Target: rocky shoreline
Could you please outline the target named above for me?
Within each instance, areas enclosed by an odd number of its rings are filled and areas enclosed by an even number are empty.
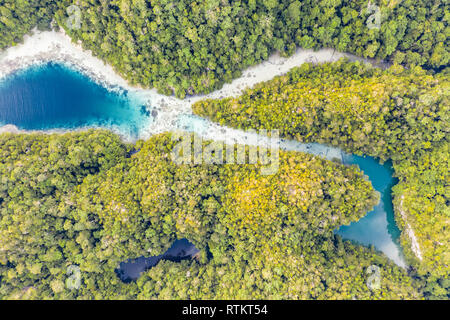
[[[421,261],[423,259],[419,244],[417,239],[413,230],[408,222],[406,214],[403,208],[403,204],[404,196],[402,194],[399,206],[399,211],[403,221],[405,224],[405,231],[407,235],[410,239],[411,245],[411,249],[415,256]]]
[[[205,95],[197,95],[179,99],[172,96],[167,96],[157,93],[156,89],[144,89],[129,85],[126,80],[116,73],[114,69],[82,48],[80,43],[75,44],[63,30],[57,31],[40,31],[34,30],[32,35],[26,36],[22,44],[9,48],[0,54],[0,80],[15,72],[19,72],[33,65],[38,65],[52,62],[61,63],[86,75],[96,82],[109,90],[119,93],[126,91],[140,97],[144,102],[148,111],[157,116],[157,121],[153,121],[142,133],[140,138],[146,139],[155,134],[178,129],[180,116],[192,116],[191,104],[203,99],[214,99],[238,96],[248,87],[252,87],[258,83],[270,80],[276,76],[285,74],[294,67],[306,62],[318,63],[336,61],[344,57],[353,60],[359,60],[374,64],[380,63],[369,59],[362,59],[350,54],[337,52],[332,49],[323,49],[318,51],[299,49],[291,56],[287,58],[282,57],[278,54],[274,54],[266,61],[242,71],[242,76],[224,85],[221,89]],[[223,129],[214,124],[210,124],[207,133],[214,138],[226,138],[222,135]],[[244,142],[237,137],[238,141]]]

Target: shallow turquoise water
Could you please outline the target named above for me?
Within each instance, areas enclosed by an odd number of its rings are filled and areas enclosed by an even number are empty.
[[[139,134],[151,121],[150,111],[142,99],[123,89],[108,90],[81,73],[61,64],[53,63],[30,67],[23,71],[18,72],[0,81],[0,125],[15,124],[19,129],[32,130],[65,129],[72,129],[86,127],[101,127],[110,129],[132,138],[136,138]]]
[[[39,65],[14,74],[0,82],[0,125],[13,124],[24,130],[73,129],[88,127],[100,127],[112,129],[130,139],[137,139],[146,127],[152,122],[151,112],[141,97],[122,89],[108,90],[81,73],[63,65],[54,63]],[[381,166],[374,158],[343,154],[343,163],[348,164],[356,164],[370,179],[374,187],[381,195],[381,202],[362,219],[347,226],[341,227],[335,232],[345,238],[367,245],[371,245],[383,252],[400,266],[405,266],[398,241],[400,232],[395,224],[391,198],[391,187],[397,182],[392,177],[393,171],[389,162]],[[181,128],[201,134],[208,129],[208,123],[203,119],[191,116],[181,117],[178,124]],[[322,154],[310,146],[297,143],[296,149],[314,154]],[[324,145],[321,149],[332,150]]]
[[[363,157],[355,155],[343,154],[343,164],[356,164],[369,178],[373,186],[380,194],[380,202],[374,209],[365,216],[356,222],[351,223],[349,226],[342,226],[335,232],[345,238],[366,245],[371,245],[383,252],[396,263],[401,266],[405,266],[400,247],[399,242],[400,231],[395,222],[392,202],[391,189],[397,182],[393,175],[394,171],[390,162],[387,162],[382,165],[375,159],[371,157]]]

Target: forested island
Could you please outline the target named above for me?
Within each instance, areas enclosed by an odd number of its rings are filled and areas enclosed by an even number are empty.
[[[398,183],[392,188],[396,222],[401,231],[400,242],[408,266],[402,269],[377,249],[340,238],[334,230],[364,217],[381,199],[361,169],[302,152],[280,151],[279,168],[274,174],[261,175],[262,164],[176,164],[171,157],[177,141],[174,131],[162,133],[130,143],[111,131],[99,129],[79,130],[63,133],[35,132],[0,133],[0,299],[450,299],[449,169],[449,8],[445,0],[405,0],[356,1],[344,0],[258,0],[240,1],[218,0],[197,1],[93,0],[0,0],[0,50],[16,46],[33,30],[61,29],[74,41],[109,65],[132,85],[181,98],[211,92],[239,77],[245,68],[267,60],[273,52],[290,57],[298,48],[311,49],[329,48],[392,65],[385,69],[346,60],[321,64],[305,63],[284,74],[245,90],[241,96],[200,100],[192,105],[193,113],[223,126],[239,129],[277,129],[283,139],[334,146],[350,153],[371,156],[383,162],[391,160]],[[162,255],[178,239],[188,239],[199,251],[195,258],[179,261],[161,260],[135,280],[125,283],[117,274],[119,264],[130,259]],[[368,280],[372,266],[382,269],[381,282],[374,288]],[[79,27],[73,26],[71,4],[79,8]],[[206,140],[204,148],[214,142]]]
[[[315,49],[327,47],[364,57],[382,59],[400,64],[422,66],[428,69],[439,70],[449,64],[448,33],[449,11],[445,0],[382,0],[378,1],[358,0],[258,0],[240,1],[218,0],[197,1],[187,0],[173,1],[117,0],[107,1],[85,0],[67,0],[59,1],[37,0],[28,1],[4,0],[0,3],[1,20],[0,25],[0,49],[16,44],[35,27],[42,29],[60,26],[76,41],[81,40],[82,46],[110,64],[123,76],[132,83],[147,87],[156,87],[160,92],[181,97],[192,94],[209,92],[238,77],[243,69],[267,59],[272,52],[277,51],[290,56],[298,47]],[[72,5],[76,5],[79,11],[66,10]],[[73,18],[79,18],[79,28],[75,27]]]

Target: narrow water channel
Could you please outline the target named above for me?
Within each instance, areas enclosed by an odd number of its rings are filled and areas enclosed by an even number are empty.
[[[110,129],[132,139],[138,136],[153,120],[149,108],[138,97],[132,96],[125,90],[118,88],[114,91],[108,90],[81,73],[59,64],[48,63],[20,71],[0,81],[0,125],[12,124],[23,130],[38,130],[61,129],[71,130],[88,127],[100,127]],[[341,157],[344,164],[356,164],[370,179],[374,187],[381,195],[381,202],[362,219],[347,226],[340,227],[336,232],[344,238],[366,245],[371,245],[383,252],[399,266],[405,267],[398,239],[400,232],[395,223],[391,195],[391,188],[396,182],[392,176],[393,172],[389,162],[382,165],[374,158],[349,155],[339,151],[339,149],[317,144],[304,144],[293,141],[288,141],[280,147],[305,152],[329,158]],[[118,272],[123,279],[135,279],[141,271],[154,265],[162,259],[178,257],[178,250],[193,250],[192,245],[181,240],[163,255],[155,257],[143,257],[122,263]],[[193,131],[208,131],[207,120],[189,117],[182,117],[178,125]]]

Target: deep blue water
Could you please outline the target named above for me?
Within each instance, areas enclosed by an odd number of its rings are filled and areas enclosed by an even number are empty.
[[[74,129],[85,127],[102,127],[114,130],[131,139],[138,138],[143,129],[152,122],[151,113],[142,98],[125,90],[110,91],[79,72],[60,64],[49,63],[43,65],[32,67],[12,75],[0,82],[0,125],[13,124],[19,128],[27,130]],[[358,165],[370,179],[374,187],[381,195],[381,202],[362,219],[347,226],[342,226],[336,232],[346,239],[350,239],[365,245],[373,245],[398,264],[404,265],[398,240],[400,232],[395,224],[391,198],[391,188],[396,182],[392,177],[393,171],[389,162],[381,166],[374,158],[343,154],[343,163]],[[134,262],[125,262],[124,268],[129,270],[127,278],[132,278],[143,269],[150,267],[162,258],[162,256],[146,258],[142,257]],[[190,128],[198,133],[207,129],[203,120],[195,117],[185,117],[180,120],[180,127]]]
[[[23,71],[18,72],[0,81],[0,125],[11,124],[16,125],[19,129],[32,130],[65,129],[72,129],[84,127],[101,127],[110,129],[132,138],[136,138],[140,132],[151,120],[150,110],[144,106],[145,101],[125,90],[118,92],[106,89],[81,73],[61,64],[47,63],[47,64],[31,67]]]

